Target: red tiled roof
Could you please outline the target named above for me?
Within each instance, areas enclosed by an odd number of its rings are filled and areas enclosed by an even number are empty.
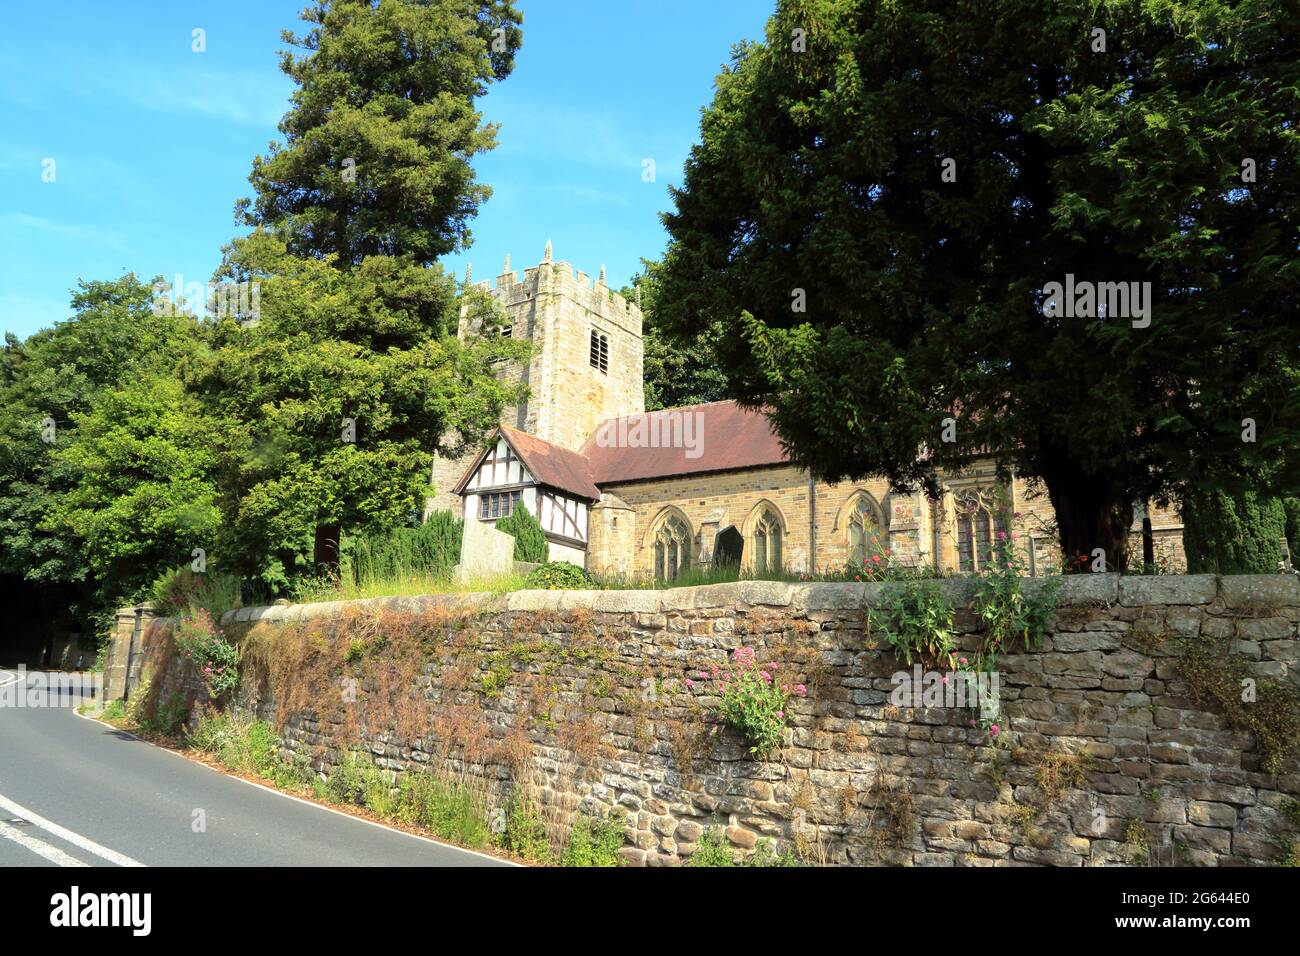
[[[509,443],[534,479],[539,482],[593,501],[600,499],[600,492],[591,479],[589,464],[584,456],[550,443],[509,426],[500,425],[499,432]],[[477,456],[455,487],[455,493],[461,493],[486,454],[486,450]]]
[[[743,409],[732,400],[628,416],[603,422],[583,446],[582,453],[590,464],[590,478],[598,485],[649,479],[684,476],[700,473],[784,464],[788,460],[765,415],[760,412]],[[690,436],[697,457],[687,457],[691,449],[680,447],[632,447],[638,428],[643,436],[654,435],[657,428],[661,446],[673,435]],[[692,416],[689,433],[683,421],[677,425],[671,416]]]

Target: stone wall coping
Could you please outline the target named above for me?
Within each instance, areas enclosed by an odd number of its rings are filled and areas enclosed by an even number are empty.
[[[877,582],[817,582],[799,583],[747,580],[699,586],[656,590],[522,590],[500,595],[486,592],[421,595],[243,608],[222,614],[221,624],[303,620],[334,617],[356,610],[385,610],[409,612],[436,607],[451,610],[556,612],[585,609],[600,613],[667,613],[719,608],[779,607],[798,612],[845,610],[881,606],[889,584]],[[1130,576],[1108,573],[1071,575],[1058,580],[1057,606],[1207,605],[1219,600],[1227,607],[1266,606],[1275,607],[1300,606],[1300,577],[1293,575],[1207,575]],[[943,594],[956,609],[967,606],[974,597],[977,580],[970,578],[938,579]],[[1027,578],[1023,584],[1028,595],[1043,590],[1053,578]]]

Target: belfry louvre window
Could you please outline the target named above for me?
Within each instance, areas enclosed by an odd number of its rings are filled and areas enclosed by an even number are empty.
[[[514,491],[484,494],[479,499],[479,520],[490,520],[509,516],[519,502],[521,493],[518,489]]]
[[[590,365],[603,373],[608,373],[609,355],[609,343],[607,335],[593,328],[590,334]]]

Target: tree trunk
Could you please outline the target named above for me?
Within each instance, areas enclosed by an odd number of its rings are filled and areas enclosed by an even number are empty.
[[[1105,571],[1123,571],[1127,564],[1127,541],[1134,514],[1134,507],[1128,484],[1122,477],[1089,475],[1069,465],[1044,471],[1043,478],[1056,514],[1061,547],[1067,573],[1092,572],[1098,555],[1094,552],[1100,548],[1105,554]]]
[[[317,574],[338,578],[339,573],[340,536],[341,530],[339,525],[322,525],[315,528],[313,561]]]

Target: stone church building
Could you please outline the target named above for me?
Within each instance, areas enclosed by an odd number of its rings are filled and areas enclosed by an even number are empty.
[[[836,572],[888,549],[897,562],[933,564],[941,573],[968,573],[979,569],[1011,534],[1033,573],[1043,573],[1060,562],[1053,533],[1053,513],[1045,491],[1024,480],[998,482],[991,462],[961,474],[942,474],[943,497],[891,492],[883,478],[834,485],[816,480],[790,464],[764,416],[727,401],[650,413],[644,411],[642,324],[640,307],[607,288],[603,268],[596,282],[564,261],[553,261],[549,242],[541,263],[525,270],[521,279],[507,264],[494,283],[480,282],[496,308],[494,333],[530,340],[533,349],[527,364],[503,365],[500,375],[528,384],[531,396],[507,413],[485,449],[458,460],[438,459],[433,464],[431,509],[447,509],[470,520],[493,522],[521,505],[538,517],[549,539],[552,560],[567,560],[600,574],[671,579],[683,569],[729,560],[755,573],[778,568],[797,574]],[[1157,556],[1181,567],[1181,523],[1173,510],[1152,511],[1150,517]],[[463,311],[459,331],[461,338],[481,333],[481,321]],[[1142,554],[1140,514],[1131,540],[1139,562]]]

